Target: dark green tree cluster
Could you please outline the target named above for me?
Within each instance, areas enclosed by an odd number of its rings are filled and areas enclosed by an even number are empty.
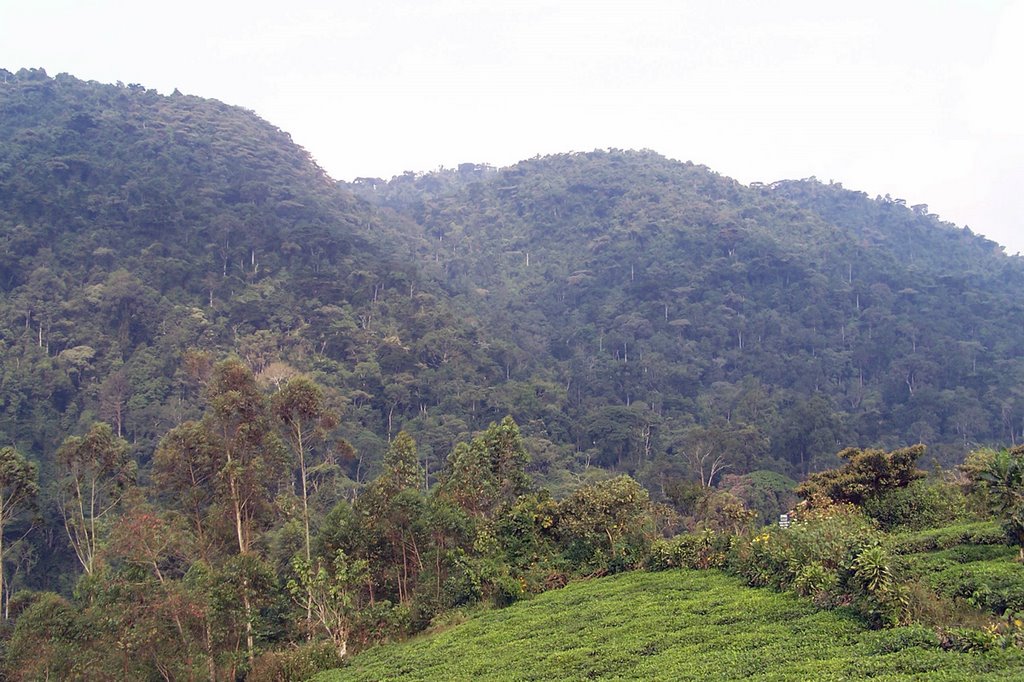
[[[223,679],[275,677],[282,670],[310,671],[336,665],[354,648],[418,631],[447,610],[481,602],[503,605],[578,576],[637,568],[662,526],[644,488],[625,475],[580,488],[560,502],[535,486],[525,472],[529,458],[518,426],[509,416],[453,449],[435,485],[428,486],[415,441],[404,431],[393,437],[378,475],[351,499],[338,471],[325,466],[336,454],[339,422],[321,387],[304,376],[294,377],[267,393],[244,362],[236,358],[214,364],[205,379],[203,414],[171,429],[162,438],[145,481],[139,480],[127,443],[101,422],[82,436],[68,437],[59,449],[61,518],[81,569],[71,597],[45,592],[0,593],[13,614],[5,667],[11,679]],[[0,450],[0,531],[12,526],[31,507],[39,492],[35,468],[11,447]]]

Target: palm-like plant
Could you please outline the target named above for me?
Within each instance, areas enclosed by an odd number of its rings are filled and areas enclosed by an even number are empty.
[[[1011,451],[1004,450],[996,454],[987,467],[978,474],[978,478],[988,488],[991,509],[999,518],[1009,540],[1019,547],[1019,559],[1024,562],[1024,453],[1016,449]]]

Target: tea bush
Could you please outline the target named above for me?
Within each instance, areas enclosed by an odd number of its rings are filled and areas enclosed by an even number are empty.
[[[869,631],[849,611],[822,611],[797,596],[744,587],[741,580],[715,571],[668,570],[656,573],[636,572],[573,584],[480,616],[447,631],[398,644],[381,646],[355,655],[345,668],[318,675],[315,682],[343,682],[353,680],[767,680],[911,680],[1012,680],[1024,677],[1024,652],[1013,650],[965,652],[944,650],[936,633],[921,627]],[[972,635],[958,632],[962,642]]]

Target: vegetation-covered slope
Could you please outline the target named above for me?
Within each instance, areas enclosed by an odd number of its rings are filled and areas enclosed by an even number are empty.
[[[810,479],[843,507],[823,525],[785,532],[756,531],[793,505],[794,479],[831,465],[842,446],[898,445],[923,439],[948,464],[979,442],[1014,443],[1022,437],[1021,260],[916,208],[805,180],[746,188],[709,170],[644,152],[597,152],[534,159],[500,171],[478,166],[348,185],[333,182],[283,133],[249,112],[204,99],[23,70],[0,73],[0,544],[0,637],[9,676],[122,679],[273,677],[281,665],[324,668],[352,650],[418,632],[453,608],[480,602],[503,605],[580,577],[630,570],[649,563],[728,565],[754,583],[806,589],[879,625],[909,621],[941,591],[953,604],[937,624],[958,623],[957,599],[971,587],[991,588],[990,622],[1018,603],[1016,588],[972,579],[1010,575],[1007,553],[978,553],[985,567],[934,566],[941,583],[913,575],[915,592],[904,590],[877,529],[997,516],[1011,542],[1023,536],[1020,451],[980,454],[964,480],[923,480],[913,465],[924,449],[846,451],[854,468]],[[1019,640],[1012,621],[997,636],[977,635],[990,645]],[[794,552],[814,563],[811,573],[794,571]],[[877,580],[862,580],[861,556],[875,567]],[[681,528],[703,532],[666,543]]]
[[[648,481],[694,477],[692,458],[708,448],[728,454],[733,472],[769,467],[797,476],[830,463],[840,445],[929,443],[932,454],[952,462],[975,442],[1017,442],[1024,427],[1024,399],[1017,395],[1022,357],[1020,288],[1024,267],[988,241],[939,221],[925,211],[808,180],[747,188],[699,166],[671,161],[650,152],[600,152],[533,159],[500,171],[478,166],[337,187],[282,132],[242,109],[178,94],[166,98],[140,86],[105,86],[23,69],[0,86],[0,337],[5,348],[0,433],[45,461],[64,435],[82,431],[94,417],[112,421],[146,459],[161,433],[198,407],[178,368],[187,349],[238,353],[267,381],[293,370],[312,371],[351,405],[344,428],[359,457],[378,462],[388,436],[403,427],[417,436],[432,471],[440,467],[453,442],[509,413],[524,427],[540,474],[597,464],[641,474]],[[354,462],[349,475],[363,478],[366,462]]]
[[[197,411],[197,393],[180,372],[185,351],[236,352],[268,383],[298,369],[318,371],[351,404],[348,435],[371,457],[380,457],[396,405],[414,410],[414,375],[421,374],[405,343],[457,320],[423,282],[410,255],[416,240],[374,219],[370,207],[336,186],[286,134],[240,108],[177,94],[167,98],[140,86],[108,86],[26,70],[7,76],[0,88],[0,337],[3,349],[0,437],[47,463],[64,435],[82,431],[93,419],[105,419],[134,443],[137,457],[147,461],[161,433]],[[458,337],[476,338],[472,322],[458,322]],[[471,372],[483,371],[484,362],[473,362]],[[488,378],[472,375],[473,384]]]
[[[1022,307],[1016,292],[1024,281],[1021,259],[1006,257],[996,244],[887,197],[877,199],[812,180],[746,187],[699,166],[671,161],[651,152],[611,151],[537,158],[500,171],[467,165],[452,171],[398,177],[385,185],[361,180],[352,187],[365,197],[415,219],[432,240],[450,292],[480,298],[481,315],[515,345],[507,362],[509,378],[562,410],[517,415],[542,419],[555,440],[569,440],[602,464],[642,470],[651,457],[668,456],[653,467],[660,472],[677,464],[681,454],[712,442],[741,468],[769,461],[798,474],[831,463],[831,455],[844,443],[899,445],[923,441],[952,461],[970,441],[1019,441],[1024,409],[1019,397]]]
[[[488,612],[452,629],[399,644],[378,647],[357,655],[346,668],[318,675],[317,682],[340,682],[350,680],[744,680],[855,680],[859,679],[1012,680],[1024,675],[1024,658],[1018,650],[976,654],[953,653],[939,649],[934,635],[920,628],[901,628],[877,632],[866,631],[855,619],[841,613],[818,611],[809,603],[788,595],[745,587],[740,581],[718,572],[677,571],[637,573],[574,584],[504,610]]]

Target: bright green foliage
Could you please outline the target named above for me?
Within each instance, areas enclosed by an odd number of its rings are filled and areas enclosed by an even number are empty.
[[[908,604],[907,597],[897,583],[893,568],[893,559],[885,548],[879,544],[862,548],[851,563],[854,578],[862,587],[872,607],[872,615],[876,614],[888,625],[902,624],[905,610]]]
[[[448,465],[440,485],[439,494],[448,497],[473,514],[486,517],[493,515],[499,508],[509,505],[520,495],[530,490],[530,481],[524,470],[529,458],[525,449],[519,427],[512,418],[507,416],[499,423],[492,423],[488,429],[468,443],[458,443],[449,457]]]
[[[292,566],[295,577],[288,582],[288,590],[297,605],[305,607],[307,600],[311,601],[316,624],[328,635],[335,646],[338,658],[343,658],[347,653],[349,637],[356,621],[359,606],[358,597],[361,586],[366,577],[368,566],[365,561],[351,561],[340,549],[329,563],[318,559],[316,565],[300,557],[294,558]]]
[[[793,588],[796,593],[802,596],[815,597],[822,600],[826,599],[828,595],[834,592],[838,585],[838,576],[824,567],[820,563],[812,562],[801,567],[794,578]]]
[[[1005,534],[996,522],[988,521],[979,521],[971,523],[961,524],[914,532],[896,533],[891,536],[891,543],[897,552],[902,553],[924,552],[947,549],[962,545],[1005,545]]]
[[[984,654],[943,652],[935,635],[916,627],[868,633],[853,617],[837,612],[822,612],[794,596],[745,588],[735,579],[713,571],[668,571],[654,574],[634,573],[575,584],[505,609],[484,614],[450,630],[400,644],[384,646],[355,656],[348,667],[313,678],[318,682],[358,680],[568,680],[591,679],[646,680],[856,680],[860,679],[1013,680],[1024,674],[1024,654],[1018,651],[996,651]]]
[[[978,480],[986,486],[989,494],[988,499],[990,507],[1000,522],[1009,541],[1020,548],[1020,559],[1024,562],[1024,447],[1019,447],[1012,450],[1004,450],[996,454],[985,469],[978,473]]]
[[[907,486],[913,481],[924,477],[926,473],[916,468],[916,463],[925,450],[923,444],[888,452],[882,450],[849,448],[842,451],[837,455],[846,462],[842,467],[812,474],[797,488],[797,494],[806,500],[817,494],[822,494],[834,501],[858,504],[871,497],[880,495],[886,491]]]
[[[1024,566],[1015,561],[1015,552],[1013,548],[999,545],[977,545],[964,543],[939,551],[906,554],[907,572],[917,576],[941,596],[949,600],[960,599],[969,604],[985,611],[1017,618],[1024,610]]]

